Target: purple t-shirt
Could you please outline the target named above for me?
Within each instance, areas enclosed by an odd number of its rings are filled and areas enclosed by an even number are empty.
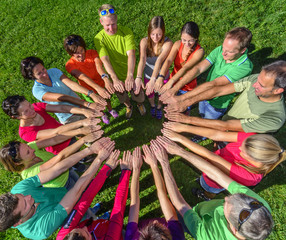
[[[166,222],[164,218],[164,221],[160,221],[159,219],[159,222],[165,225],[170,231],[173,240],[184,240],[185,238],[183,229],[179,221],[173,220]],[[126,227],[125,240],[138,240],[140,236],[138,225],[136,222],[129,222]],[[156,219],[149,219],[143,226],[145,226],[149,221],[158,220]],[[141,224],[139,225],[141,226],[143,225]]]

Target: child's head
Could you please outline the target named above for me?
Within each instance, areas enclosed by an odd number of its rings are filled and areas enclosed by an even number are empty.
[[[20,68],[22,76],[26,79],[32,80],[36,79],[36,76],[34,75],[34,71],[33,71],[36,65],[41,64],[43,67],[44,65],[43,61],[40,58],[32,56],[26,58],[21,61],[21,65]]]
[[[85,58],[86,44],[84,40],[81,36],[72,34],[74,35],[72,35],[68,36],[64,41],[64,47],[66,51],[67,51],[69,55],[74,57],[77,61],[84,61]]]
[[[5,99],[2,103],[2,108],[5,113],[12,118],[17,118],[21,115],[20,114],[18,110],[21,104],[25,101],[26,101],[25,97],[17,95],[13,96],[10,96]]]
[[[182,42],[186,47],[194,49],[196,46],[198,42],[199,34],[199,29],[198,25],[194,22],[190,21],[190,22],[185,23],[181,30],[181,38]]]
[[[168,228],[162,224],[155,220],[156,221],[151,221],[144,227],[140,230],[140,235],[139,239],[142,240],[171,240],[172,238],[171,234]]]
[[[161,48],[164,42],[165,36],[165,24],[163,18],[164,17],[158,16],[154,16],[149,23],[148,30],[148,38],[147,42],[148,50],[152,51],[154,44],[158,44],[158,47],[156,53],[155,51],[155,55],[159,55],[160,53]]]
[[[286,154],[283,149],[280,145],[278,141],[272,136],[267,134],[256,134],[252,135],[245,139],[241,146],[241,154],[243,157],[250,158],[250,160],[254,160],[255,162],[262,163],[262,166],[257,168],[249,166],[243,166],[247,169],[253,172],[257,172],[266,175],[276,167],[280,163],[285,160]]]

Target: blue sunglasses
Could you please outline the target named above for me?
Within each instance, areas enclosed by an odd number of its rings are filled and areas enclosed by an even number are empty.
[[[115,10],[111,8],[112,9],[105,9],[100,12],[100,15],[103,16],[110,14],[115,14]]]

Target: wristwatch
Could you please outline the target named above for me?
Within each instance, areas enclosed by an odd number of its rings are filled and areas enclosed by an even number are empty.
[[[109,78],[109,75],[105,73],[101,75],[101,78],[104,79],[105,77]]]

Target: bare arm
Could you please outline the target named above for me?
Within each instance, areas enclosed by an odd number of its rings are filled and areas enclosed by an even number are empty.
[[[128,60],[128,64],[127,75],[125,82],[125,87],[126,91],[131,91],[132,88],[133,90],[134,82],[134,73],[135,65],[136,61],[135,50],[132,49],[132,50],[127,51]]]
[[[138,223],[139,215],[140,204],[139,191],[139,183],[140,171],[142,164],[142,160],[141,151],[139,147],[136,147],[133,153],[133,169],[131,185],[130,194],[130,208],[129,213],[128,222],[134,222]]]
[[[201,171],[208,175],[208,177],[215,181],[216,182],[224,188],[227,189],[229,185],[233,180],[219,169],[215,166],[202,158],[192,153],[188,152],[170,140],[164,137],[157,137],[157,141],[171,154],[174,154],[180,156],[190,162],[190,163]],[[163,167],[164,163],[162,166]]]
[[[163,125],[165,128],[179,133],[184,132],[202,136],[209,138],[216,141],[236,142],[237,142],[238,134],[237,132],[227,132],[209,128],[205,127],[201,127],[174,122],[164,122]]]
[[[179,134],[174,132],[170,130],[165,129],[165,131],[163,131],[163,136],[167,137],[173,141],[181,143],[183,145],[189,149],[196,154],[206,159],[214,165],[216,166],[227,175],[229,175],[232,164],[224,159],[218,155],[210,151],[204,147]]]
[[[240,120],[230,120],[226,121],[209,119],[205,119],[197,117],[189,116],[187,116],[181,113],[174,112],[167,110],[165,117],[166,117],[171,121],[179,122],[183,123],[190,124],[201,127],[208,126],[208,128],[216,129],[222,131],[227,131],[244,132]]]
[[[123,93],[124,91],[124,85],[122,81],[118,79],[118,78],[110,62],[109,57],[110,56],[103,56],[102,58],[101,56],[101,61],[102,61],[106,70],[110,76],[113,82],[113,86],[116,91]]]

